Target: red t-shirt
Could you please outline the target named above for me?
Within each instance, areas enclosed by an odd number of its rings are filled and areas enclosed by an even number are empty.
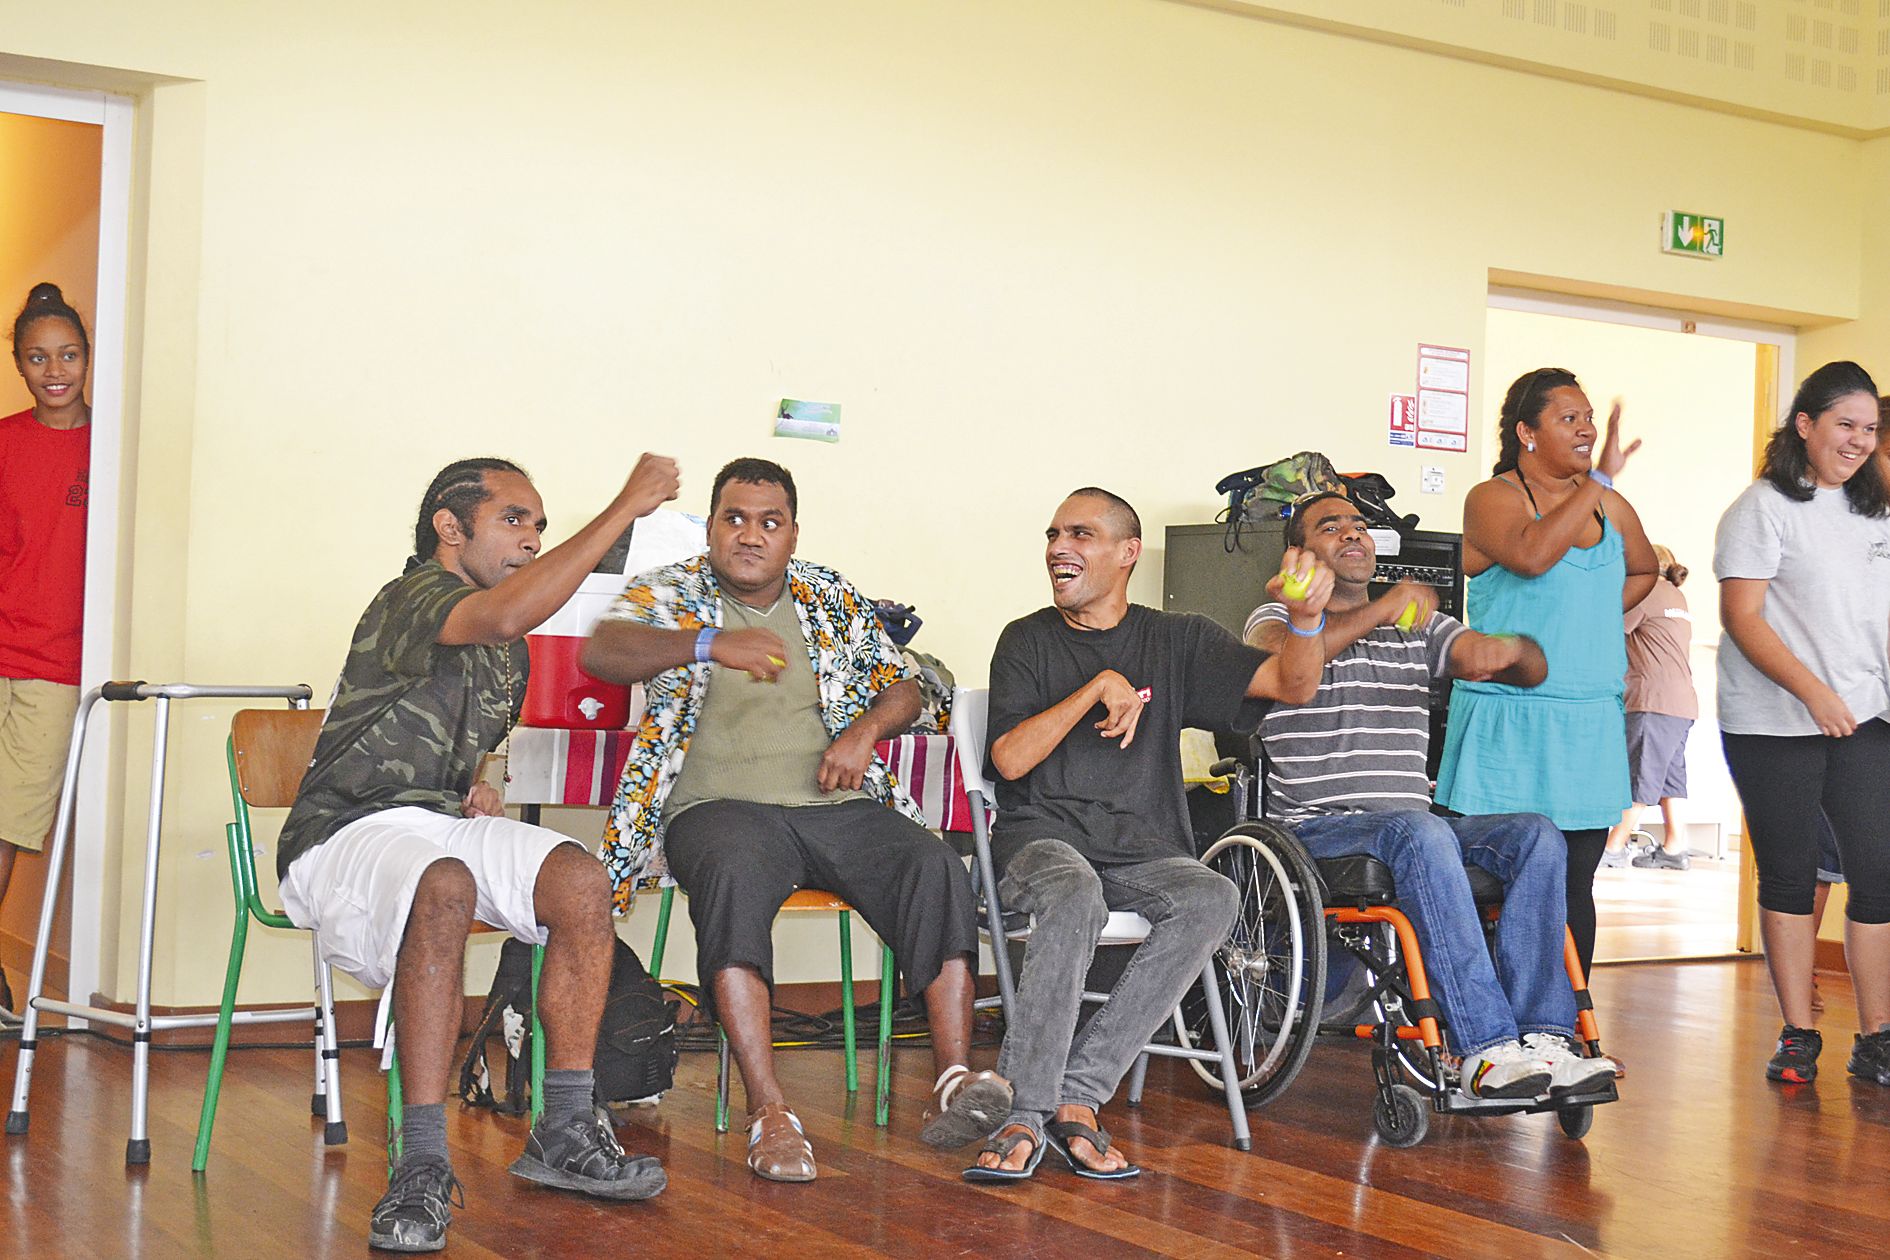
[[[59,431],[40,424],[30,409],[0,420],[0,676],[78,684],[80,671],[91,426]]]

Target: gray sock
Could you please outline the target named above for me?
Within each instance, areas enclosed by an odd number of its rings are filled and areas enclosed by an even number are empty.
[[[420,1159],[434,1159],[450,1163],[446,1145],[444,1102],[427,1105],[406,1105],[403,1109],[401,1137],[402,1143],[401,1165]]]
[[[548,1070],[544,1073],[544,1109],[542,1123],[548,1128],[557,1128],[577,1117],[589,1117],[592,1113],[594,1094],[594,1074],[592,1069],[572,1070]]]

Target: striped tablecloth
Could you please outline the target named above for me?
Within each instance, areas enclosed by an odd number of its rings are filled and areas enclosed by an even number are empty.
[[[631,747],[633,732],[517,727],[511,734],[508,750],[509,778],[504,794],[507,804],[535,805],[605,806],[611,802]],[[950,735],[906,735],[876,745],[877,752],[921,809],[926,825],[937,831],[971,831],[970,810]]]

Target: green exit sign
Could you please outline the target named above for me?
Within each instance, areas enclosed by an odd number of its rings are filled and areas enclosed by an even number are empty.
[[[1681,211],[1667,211],[1663,217],[1663,233],[1662,248],[1664,252],[1712,258],[1723,257],[1726,227],[1722,218]]]

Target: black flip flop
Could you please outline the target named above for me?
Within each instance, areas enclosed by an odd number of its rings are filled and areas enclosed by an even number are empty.
[[[993,1153],[999,1156],[1000,1162],[1011,1154],[1019,1143],[1027,1141],[1032,1142],[1032,1150],[1024,1167],[1020,1169],[1010,1169],[999,1167],[985,1167],[974,1163],[962,1171],[963,1180],[975,1183],[1015,1182],[1030,1179],[1036,1171],[1048,1144],[1041,1134],[1025,1131],[1002,1136],[1002,1129],[981,1148],[980,1153]]]
[[[1080,1138],[1088,1141],[1099,1155],[1106,1154],[1112,1141],[1106,1130],[1091,1127],[1075,1121],[1059,1121],[1045,1125],[1046,1140],[1065,1161],[1072,1172],[1081,1177],[1100,1180],[1123,1180],[1139,1176],[1143,1169],[1131,1163],[1112,1171],[1097,1170],[1085,1164],[1075,1156],[1069,1144],[1073,1139]]]

